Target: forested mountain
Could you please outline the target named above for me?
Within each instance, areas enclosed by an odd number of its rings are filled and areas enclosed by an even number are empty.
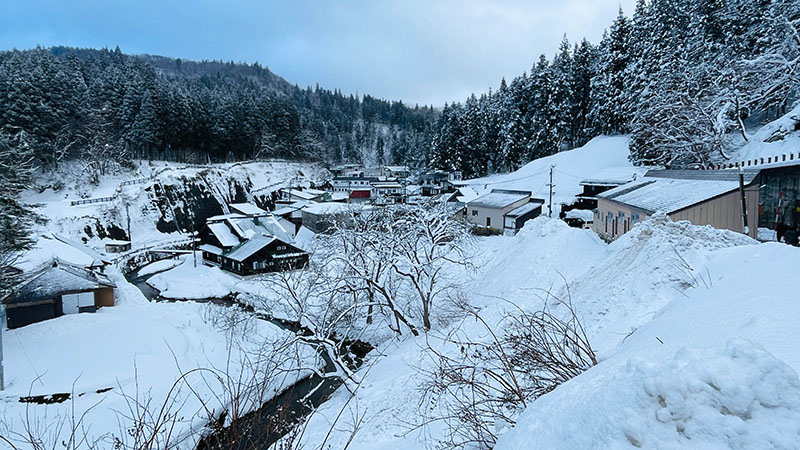
[[[125,162],[133,158],[149,158],[199,162],[240,160],[261,157],[323,160],[334,163],[344,161],[374,164],[423,160],[427,157],[437,113],[432,107],[408,107],[401,102],[392,102],[365,96],[358,98],[318,87],[303,89],[292,85],[258,64],[240,64],[209,61],[197,62],[147,55],[135,56],[123,54],[118,48],[114,50],[57,48],[0,52],[0,132],[17,145],[27,145],[44,167],[55,167],[62,158],[79,157],[102,170],[111,161]]]
[[[631,133],[631,161],[643,165],[696,166],[727,158],[727,151],[734,143],[749,139],[745,127],[785,113],[788,103],[796,99],[800,78],[800,1],[788,0],[639,0],[631,19],[621,12],[596,46],[584,40],[571,46],[565,37],[552,61],[543,56],[524,74],[507,83],[503,80],[498,89],[445,107],[434,136],[432,163],[441,168],[461,169],[466,177],[513,169],[530,160],[584,144],[589,139],[600,134]]]

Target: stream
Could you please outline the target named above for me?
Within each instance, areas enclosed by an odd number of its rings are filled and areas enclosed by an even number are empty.
[[[259,409],[245,415],[226,427],[220,425],[224,420],[224,415],[218,419],[218,423],[209,423],[212,433],[201,439],[196,448],[198,450],[215,450],[219,449],[234,450],[266,449],[292,430],[296,424],[329,398],[332,393],[343,384],[341,379],[334,377],[323,378],[315,373],[302,379],[262,405]],[[225,306],[237,306],[255,315],[258,319],[267,321],[281,328],[295,333],[310,334],[308,330],[303,328],[299,323],[269,316],[256,312],[252,306],[239,302],[233,298],[211,298],[185,301],[210,302]],[[138,288],[149,301],[183,301],[163,298],[158,290],[147,284],[146,280],[156,274],[139,275],[140,268],[126,275],[129,282]],[[370,344],[359,341],[337,341],[350,356],[348,360],[351,369],[355,370],[361,365],[365,356],[372,348]],[[323,349],[318,350],[325,363],[324,373],[334,372],[334,365],[327,353]]]

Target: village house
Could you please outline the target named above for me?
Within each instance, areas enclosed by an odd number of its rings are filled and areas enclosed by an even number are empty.
[[[12,289],[10,294],[2,300],[6,310],[8,328],[16,328],[68,314],[95,312],[99,307],[114,306],[114,285],[103,273],[57,259],[54,259],[40,266],[26,275],[22,275],[23,281]]]
[[[405,166],[384,166],[381,171],[381,176],[387,178],[404,179],[410,176],[411,173],[409,167]]]
[[[203,244],[200,248],[205,262],[218,266],[224,270],[245,276],[262,273],[292,270],[307,266],[309,259],[309,254],[288,242],[273,235],[263,234],[258,234],[247,239],[235,246],[227,250],[210,244]]]
[[[334,226],[347,223],[350,216],[356,210],[354,205],[330,202],[328,203],[320,203],[310,204],[302,209],[302,225],[315,233],[322,233],[329,232]],[[360,209],[369,208],[368,207],[357,207]]]
[[[541,214],[544,200],[531,197],[531,191],[494,189],[489,193],[476,198],[466,203],[466,221],[480,227],[484,227],[505,233],[514,234],[523,226],[525,222]]]
[[[295,225],[288,219],[268,213],[250,204],[231,204],[229,208],[237,212],[209,218],[199,235],[202,245],[198,248],[202,252],[204,263],[217,265],[226,270],[243,275],[281,270],[288,270],[300,267],[308,263],[308,255],[293,245],[293,236],[296,230]]]
[[[305,189],[285,188],[280,190],[281,196],[277,203],[284,205],[293,203],[299,201],[308,201],[319,202],[330,201],[330,194],[325,191],[309,188]]]
[[[461,181],[461,172],[456,171],[452,172],[440,171],[436,171],[424,174],[420,177],[421,195],[426,196],[432,196],[444,193],[453,192],[455,189],[455,182]]]
[[[364,190],[369,191],[373,182],[379,181],[378,177],[368,177],[360,173],[356,175],[341,176],[337,176],[332,179],[331,182],[334,192],[344,192],[349,193],[355,190]]]
[[[377,181],[372,183],[370,195],[373,203],[383,205],[398,203],[402,202],[405,194],[403,185],[395,180],[386,180],[384,181]]]
[[[630,230],[633,225],[659,212],[666,214],[674,221],[687,220],[697,225],[710,225],[717,228],[744,232],[739,176],[736,170],[650,170],[643,177],[597,195],[598,204],[593,223],[593,229],[604,239],[613,240]],[[748,235],[757,238],[757,225],[760,220],[758,170],[748,169],[743,172],[745,197],[749,222]]]

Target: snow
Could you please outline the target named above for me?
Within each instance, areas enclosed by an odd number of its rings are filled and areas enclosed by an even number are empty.
[[[506,217],[519,217],[529,213],[538,208],[542,206],[541,202],[532,201],[527,203],[512,210],[505,214]]]
[[[239,238],[232,232],[230,230],[226,224],[221,222],[215,223],[208,223],[207,225],[210,230],[219,241],[222,246],[227,247],[231,247],[239,244]]]
[[[165,271],[175,267],[181,264],[183,262],[179,259],[166,259],[164,260],[156,261],[147,265],[143,267],[138,270],[138,276],[147,276],[152,275],[156,273]]]
[[[667,213],[671,213],[720,195],[738,189],[739,183],[735,181],[715,180],[696,180],[644,177],[634,182],[629,183],[599,194],[598,198],[608,199],[638,208],[650,214],[659,211]]]
[[[303,211],[315,215],[323,215],[345,213],[359,209],[363,209],[367,207],[360,208],[348,203],[326,202],[322,202],[320,203],[312,203],[303,207]]]
[[[267,213],[267,212],[253,204],[247,203],[232,203],[228,205],[232,209],[242,214],[249,215],[262,215]]]
[[[4,423],[0,427],[0,433],[8,437],[10,430],[22,432],[28,414],[34,423],[48,424],[60,418],[69,418],[73,409],[81,414],[88,410],[84,419],[89,438],[102,438],[100,448],[112,448],[108,434],[125,435],[117,420],[129,411],[125,395],[138,396],[140,402],[152,397],[152,405],[161,405],[173,384],[181,374],[195,368],[226,369],[235,378],[240,373],[247,377],[246,357],[261,348],[285,341],[292,335],[269,323],[244,316],[232,321],[232,315],[239,314],[235,308],[189,302],[167,303],[148,303],[134,286],[127,283],[118,272],[113,272],[117,306],[102,308],[95,314],[73,314],[4,332],[4,365],[7,385],[0,398]],[[175,412],[186,420],[178,423],[174,435],[177,439],[204,424],[198,397],[218,414],[226,397],[223,388],[211,374],[196,373],[178,384],[182,400],[174,405]],[[266,391],[270,396],[309,372],[293,370],[282,372],[277,370]],[[51,395],[57,393],[73,393],[70,400],[50,405],[22,403],[18,397],[30,395]],[[314,361],[314,349],[300,345],[289,349],[302,359]],[[67,430],[48,427],[49,432],[56,432],[54,443],[65,439]],[[196,436],[183,443],[183,448],[191,448]],[[197,396],[188,393],[188,385],[192,388]],[[288,361],[287,369],[297,363]]]
[[[593,222],[594,216],[594,212],[591,210],[585,210],[576,209],[565,212],[565,217],[569,219],[578,219],[582,220],[587,223],[589,222]]]
[[[513,192],[505,192],[498,190],[493,190],[493,191],[469,202],[467,206],[474,207],[481,207],[501,209],[505,208],[515,203],[529,198],[529,193]]]
[[[553,175],[554,192],[553,197],[554,212],[558,211],[558,204],[571,204],[583,190],[580,182],[605,168],[631,168],[632,172],[636,170],[629,161],[628,136],[599,136],[590,141],[582,147],[558,153],[548,157],[537,159],[525,165],[515,172],[468,180],[464,180],[465,184],[480,194],[484,194],[495,188],[530,191],[534,197],[538,196],[543,197],[549,194],[548,186],[550,166],[554,166]]]
[[[780,118],[761,127],[751,136],[749,141],[731,155],[730,162],[752,161],[756,159],[764,158],[764,163],[771,157],[775,161],[784,154],[789,161],[789,155],[794,155],[794,163],[800,162],[800,154],[798,150],[800,146],[800,136],[797,125],[800,121],[800,102],[792,110]]]
[[[624,167],[609,167],[593,174],[581,181],[580,185],[608,185],[615,186],[624,184],[634,180],[644,175],[649,168],[641,167],[622,166]]]
[[[195,299],[222,298],[233,292],[237,292],[236,285],[239,280],[216,266],[209,266],[202,263],[202,256],[197,254],[197,267],[194,267],[194,261],[192,257],[183,256],[181,264],[167,271],[159,273],[148,279],[147,284],[159,290],[161,297],[175,299]]]
[[[758,345],[746,340],[732,340],[721,350],[700,350],[682,349],[663,359],[652,362],[634,358],[615,370],[591,370],[553,392],[537,401],[522,414],[516,427],[501,438],[495,448],[499,450],[529,449],[533,438],[538,447],[556,450],[601,448],[608,449],[638,448],[647,449],[796,449],[800,438],[800,382],[796,372]]]
[[[274,236],[261,235],[250,238],[239,246],[232,249],[229,253],[225,255],[226,257],[239,262],[243,261],[268,245],[276,239]]]
[[[529,221],[517,235],[480,238],[474,251],[476,271],[463,274],[463,292],[490,325],[502,327],[502,314],[511,308],[506,299],[526,310],[538,310],[549,291],[558,298],[570,297],[600,358],[600,364],[532,403],[497,446],[497,450],[530,448],[532,441],[543,448],[633,448],[625,432],[648,448],[710,448],[719,449],[770,448],[797,448],[798,380],[800,336],[792,332],[800,306],[795,300],[794,273],[800,265],[800,250],[780,244],[761,244],[739,233],[672,221],[658,213],[609,245],[602,242],[592,231],[571,228],[558,220],[542,217]],[[387,342],[374,351],[358,374],[364,380],[353,397],[340,389],[310,420],[303,439],[312,446],[326,440],[334,448],[350,439],[348,427],[368,411],[349,449],[417,449],[434,444],[444,431],[440,421],[419,429],[426,403],[421,403],[422,369],[433,367],[426,347],[440,336],[458,332],[479,342],[491,339],[481,325],[471,320],[448,325],[425,336]],[[328,437],[331,420],[344,410],[336,430]],[[677,430],[681,427],[696,440],[687,443]],[[744,408],[754,416],[744,421],[736,415]],[[659,405],[658,394],[664,396],[667,407]],[[708,382],[723,388],[718,392],[710,388]]]

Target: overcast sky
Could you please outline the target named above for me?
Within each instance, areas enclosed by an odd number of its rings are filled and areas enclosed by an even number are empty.
[[[445,102],[464,99],[472,92],[480,93],[498,85],[501,77],[511,78],[528,70],[541,52],[552,58],[565,32],[572,43],[585,37],[596,44],[621,7],[630,16],[635,0],[463,0],[361,0],[275,0],[0,0],[0,49],[61,45],[98,48],[119,46],[125,53],[145,53],[190,59],[215,59],[261,63],[277,74],[302,87],[319,83],[322,87],[412,103],[441,105]]]

